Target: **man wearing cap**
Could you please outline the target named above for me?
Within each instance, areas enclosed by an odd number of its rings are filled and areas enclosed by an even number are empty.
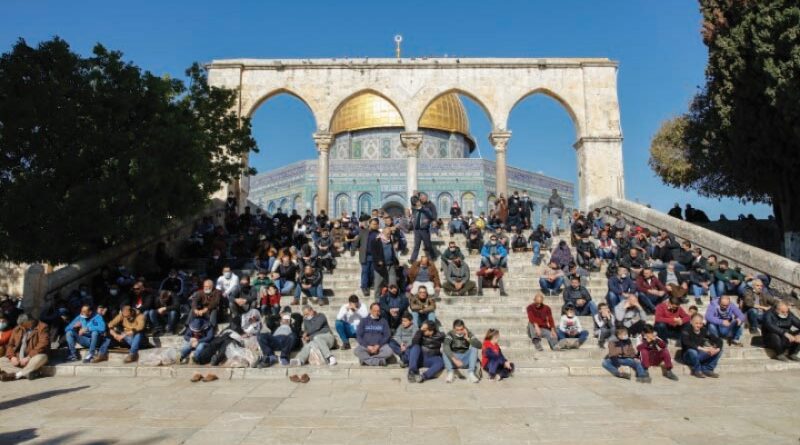
[[[183,364],[188,363],[191,352],[194,351],[195,359],[211,341],[214,335],[213,328],[207,319],[201,318],[195,318],[190,323],[184,335],[184,343],[181,349],[180,362]]]

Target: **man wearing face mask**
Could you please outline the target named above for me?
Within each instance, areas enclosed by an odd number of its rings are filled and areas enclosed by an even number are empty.
[[[26,314],[21,314],[17,319],[17,326],[13,331],[6,347],[5,356],[0,359],[0,381],[11,381],[26,378],[30,379],[32,375],[47,363],[48,359],[47,354],[50,346],[47,325]]]
[[[222,275],[217,280],[216,285],[216,289],[221,291],[224,298],[229,299],[238,292],[239,284],[239,277],[233,273],[230,267],[226,265],[222,271]]]
[[[449,263],[455,258],[458,257],[463,260],[464,256],[460,249],[456,244],[455,241],[450,241],[448,244],[448,248],[443,252],[440,258],[441,268],[442,271],[445,272]]]
[[[184,279],[179,275],[175,269],[171,269],[167,277],[162,282],[159,288],[160,291],[164,291],[164,290],[172,292],[179,299],[183,299],[186,293]]]
[[[66,340],[68,345],[69,353],[67,360],[68,362],[80,360],[80,358],[76,350],[76,343],[88,349],[88,353],[82,362],[90,363],[95,355],[96,349],[99,343],[104,337],[106,329],[106,324],[101,315],[93,313],[90,306],[85,305],[81,307],[80,313],[66,328]]]
[[[214,284],[212,280],[208,279],[203,282],[202,289],[195,292],[190,299],[191,305],[191,309],[186,324],[188,325],[194,317],[199,317],[207,318],[213,327],[217,325],[219,304],[222,298],[222,292],[214,288]]]
[[[775,354],[774,359],[781,361],[800,361],[798,354],[800,351],[800,319],[789,311],[789,307],[785,301],[779,301],[772,310],[768,311],[764,317],[764,341],[766,348],[771,349]]]
[[[256,290],[250,285],[250,276],[244,276],[239,280],[239,284],[232,294],[228,298],[228,303],[232,321],[232,323],[239,323],[241,316],[250,310],[255,308],[257,295]]]
[[[528,229],[532,228],[531,220],[531,216],[533,211],[533,201],[529,197],[527,191],[523,191],[520,200],[521,212],[524,228]]]
[[[445,282],[443,286],[445,290],[448,294],[458,296],[473,295],[476,288],[475,282],[470,280],[470,271],[468,266],[461,257],[455,257],[447,266],[445,273]]]
[[[507,251],[505,247],[499,243],[497,235],[492,234],[488,243],[484,245],[481,251],[481,267],[500,268],[507,268]]]

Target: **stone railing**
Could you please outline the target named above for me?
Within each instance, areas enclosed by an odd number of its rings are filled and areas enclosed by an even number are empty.
[[[205,210],[190,218],[170,223],[157,235],[123,244],[111,248],[98,254],[64,266],[49,273],[45,273],[45,266],[41,264],[33,264],[28,267],[24,277],[23,290],[23,306],[27,312],[39,314],[46,295],[58,292],[68,292],[95,274],[104,266],[122,264],[129,267],[139,253],[153,248],[160,242],[166,243],[168,252],[173,253],[181,241],[188,239],[198,221],[207,216],[211,216],[216,224],[221,224],[224,216],[224,203],[218,200],[214,200],[207,206]]]
[[[773,280],[771,286],[787,294],[800,287],[800,264],[781,256],[730,238],[713,231],[694,224],[683,221],[642,205],[625,200],[607,198],[594,203],[590,208],[600,208],[602,212],[614,215],[619,212],[629,222],[652,229],[665,229],[681,240],[689,240],[693,245],[702,248],[704,256],[715,253],[719,259],[727,259],[732,267],[739,266],[744,273],[760,273],[770,276]]]

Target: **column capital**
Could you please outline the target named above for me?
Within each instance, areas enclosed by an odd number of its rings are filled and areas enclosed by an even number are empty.
[[[512,133],[509,131],[494,131],[489,134],[489,141],[496,151],[501,152],[506,151],[507,145]]]
[[[320,152],[325,151],[326,153],[329,149],[333,141],[333,135],[329,132],[314,132],[313,136],[317,149]]]
[[[422,142],[423,138],[423,132],[404,132],[400,134],[401,144],[405,147],[409,154],[413,153],[416,154]]]

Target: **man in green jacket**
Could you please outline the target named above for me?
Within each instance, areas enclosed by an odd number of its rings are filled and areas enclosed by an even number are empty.
[[[445,337],[443,344],[443,359],[447,373],[446,383],[452,383],[456,374],[461,380],[465,377],[457,370],[462,369],[467,369],[469,373],[467,377],[471,383],[478,383],[480,379],[476,373],[478,369],[476,366],[482,345],[481,341],[474,336],[466,327],[462,319],[456,319],[453,323],[453,328]]]

